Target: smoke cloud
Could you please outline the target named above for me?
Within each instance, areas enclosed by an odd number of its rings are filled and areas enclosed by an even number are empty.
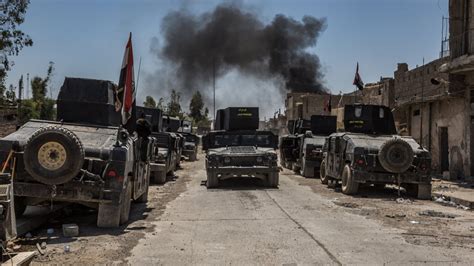
[[[162,21],[162,38],[152,40],[151,51],[162,63],[161,68],[146,77],[147,86],[151,89],[176,89],[182,93],[183,99],[189,98],[195,90],[201,90],[209,102],[214,76],[219,87],[233,87],[239,94],[232,96],[242,99],[241,105],[245,105],[263,91],[268,94],[267,99],[272,97],[281,101],[283,93],[289,91],[327,93],[323,80],[320,61],[318,55],[308,52],[308,48],[315,47],[318,38],[326,26],[326,20],[305,15],[300,21],[284,15],[276,15],[268,25],[255,13],[235,3],[225,3],[217,6],[214,10],[201,14],[193,14],[185,10],[174,11],[167,14]],[[216,93],[219,105],[230,103],[222,93]],[[248,83],[252,80],[256,81],[254,86]],[[239,75],[246,78],[239,79]]]

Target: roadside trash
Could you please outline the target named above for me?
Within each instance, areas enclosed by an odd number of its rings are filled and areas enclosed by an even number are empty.
[[[64,247],[64,251],[65,253],[69,253],[70,251],[70,246],[69,245],[65,245]]]
[[[66,237],[75,237],[79,235],[79,227],[75,224],[63,224],[62,227],[63,231],[63,235]]]
[[[358,208],[359,206],[358,204],[349,202],[334,202],[334,204],[344,207],[349,208]]]
[[[21,247],[21,245],[14,245],[13,248],[14,251],[16,251],[20,249]]]
[[[412,220],[412,221],[409,222],[412,224],[419,224],[420,222]]]
[[[29,232],[25,234],[25,238],[28,238],[26,239],[31,238],[32,238],[32,234]]]
[[[42,242],[41,244],[41,248],[44,249],[46,249],[47,245],[46,242]]]
[[[402,204],[411,204],[413,201],[409,199],[399,198],[397,198],[396,201],[397,203]]]
[[[403,218],[407,216],[404,214],[388,214],[384,216],[387,216],[385,217],[392,218]]]
[[[45,253],[44,249],[41,247],[39,243],[36,243],[37,251],[42,255],[46,254]]]
[[[47,234],[50,235],[54,233],[54,229],[52,228],[48,228],[47,230]]]
[[[443,218],[451,218],[451,219],[456,217],[455,215],[441,212],[436,211],[432,210],[426,210],[418,213],[419,215],[424,216],[436,217]]]

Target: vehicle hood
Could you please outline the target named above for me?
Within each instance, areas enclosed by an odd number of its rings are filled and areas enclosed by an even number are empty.
[[[249,146],[236,146],[234,147],[226,147],[210,149],[208,151],[208,155],[214,154],[217,155],[227,155],[231,156],[248,155],[257,155],[261,154],[262,155],[270,153],[275,153],[274,149],[270,148],[261,147]]]

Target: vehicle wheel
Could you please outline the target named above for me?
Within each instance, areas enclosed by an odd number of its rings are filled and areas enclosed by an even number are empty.
[[[404,140],[400,138],[393,138],[388,140],[382,144],[379,151],[378,156],[379,161],[383,168],[389,172],[394,173],[402,173],[408,170],[412,164],[414,156],[413,148]]]
[[[326,184],[327,186],[328,182],[328,177],[326,173],[325,164],[326,164],[324,160],[321,162],[320,169],[320,179],[322,184]]]
[[[121,204],[120,223],[121,224],[128,222],[130,213],[131,205],[132,189],[132,185],[131,180],[126,183],[128,183],[123,196],[123,200]]]
[[[355,182],[353,178],[352,171],[349,165],[347,164],[346,164],[343,170],[342,177],[342,192],[345,194],[349,195],[356,194],[358,191],[359,183]]]
[[[294,173],[299,174],[300,174],[301,167],[296,164],[298,163],[293,163],[293,165],[292,165]]]
[[[97,226],[103,228],[109,228],[118,227],[120,224],[121,213],[122,207],[121,209],[121,204],[115,205],[117,204],[105,203],[99,203],[98,214],[97,222]]]
[[[24,213],[27,207],[26,203],[26,199],[25,197],[15,196],[14,199],[14,206],[15,216],[16,218],[21,217]]]
[[[209,173],[208,171],[207,176],[207,180],[206,184],[207,188],[214,188],[218,187],[218,183],[219,183],[218,179],[217,174]]]
[[[135,202],[140,203],[144,203],[148,202],[148,196],[150,180],[150,176],[148,176],[146,184],[146,188],[144,193],[139,197],[135,200]]]
[[[163,171],[157,171],[153,172],[153,183],[158,184],[164,184],[166,181],[166,173]]]
[[[271,173],[267,175],[266,182],[266,186],[269,187],[274,188],[278,188],[279,182],[279,173]]]
[[[37,130],[28,140],[25,146],[23,158],[25,169],[35,180],[47,185],[56,185],[66,183],[75,177],[79,172],[83,165],[85,153],[82,144],[77,136],[71,131],[65,128],[54,126],[48,126]]]

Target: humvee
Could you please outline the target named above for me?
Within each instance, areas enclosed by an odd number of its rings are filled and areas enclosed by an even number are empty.
[[[303,125],[303,120],[298,121],[297,127],[301,128],[298,132],[307,131],[303,134],[297,134],[297,143],[299,144],[297,148],[297,159],[294,165],[295,170],[305,177],[314,177],[319,176],[320,165],[323,158],[323,146],[328,135],[336,132],[336,126],[337,120],[335,116],[313,115],[310,120],[309,131],[307,126]]]
[[[431,199],[431,178],[430,174],[431,157],[429,152],[418,144],[412,137],[399,136],[396,131],[392,113],[388,107],[375,105],[346,105],[344,111],[344,122],[345,132],[330,134],[324,146],[325,157],[321,165],[320,176],[322,183],[342,181],[342,192],[346,194],[356,194],[360,184],[373,184],[377,186],[383,186],[387,184],[394,184],[405,187],[408,193],[421,199]]]
[[[167,176],[173,176],[173,172],[176,170],[177,164],[179,160],[179,152],[178,154],[179,146],[179,137],[177,137],[175,133],[165,132],[152,132],[151,136],[154,140],[153,150],[152,154],[151,173],[153,183],[162,184],[166,182]]]
[[[0,140],[0,161],[12,173],[15,201],[15,212],[20,216],[25,210],[27,205],[35,205],[44,202],[62,201],[79,203],[98,209],[97,226],[102,227],[116,227],[128,221],[131,201],[147,202],[150,170],[149,157],[150,146],[145,139],[120,127],[121,115],[114,110],[115,85],[108,81],[74,78],[66,78],[59,92],[57,104],[57,121],[30,120],[16,131]]]
[[[167,176],[172,176],[175,170],[179,160],[179,143],[180,139],[179,136],[171,132],[162,132],[163,124],[163,118],[162,111],[157,108],[150,108],[137,106],[137,113],[140,117],[144,115],[151,125],[152,151],[150,167],[151,169],[151,180],[153,183],[162,184],[166,182]],[[171,124],[167,120],[164,126]],[[168,119],[166,116],[164,120]]]
[[[258,178],[264,181],[267,186],[272,187],[278,187],[279,179],[279,169],[277,163],[277,155],[275,151],[278,143],[278,137],[269,131],[257,131],[258,125],[258,108],[238,107],[231,107],[223,110],[219,110],[220,115],[216,117],[223,120],[215,124],[214,128],[219,131],[213,131],[204,136],[202,140],[203,144],[203,149],[206,153],[207,187],[213,188],[218,186],[220,180],[236,177],[253,178]]]
[[[197,135],[190,133],[181,133],[184,137],[184,144],[183,153],[182,151],[183,156],[187,157],[189,161],[196,161],[197,159],[197,155],[199,142],[199,138]]]

